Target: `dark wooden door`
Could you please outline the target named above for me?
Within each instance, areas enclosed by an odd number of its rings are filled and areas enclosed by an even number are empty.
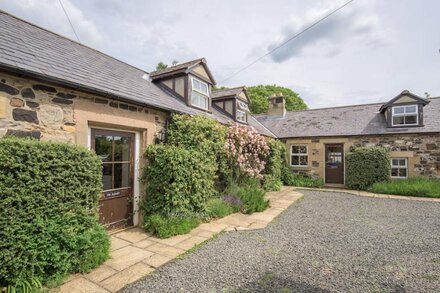
[[[325,144],[325,183],[344,184],[344,163],[343,144]]]
[[[99,129],[92,129],[91,134],[91,146],[102,161],[103,173],[103,190],[100,202],[100,207],[99,211],[100,217],[100,222],[105,225],[110,229],[123,227],[132,225],[132,211],[134,160],[134,134],[132,133]]]

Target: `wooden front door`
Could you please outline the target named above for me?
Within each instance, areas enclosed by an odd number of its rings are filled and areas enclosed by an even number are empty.
[[[344,184],[344,161],[343,144],[325,144],[325,183]]]
[[[102,161],[103,173],[103,190],[100,202],[100,207],[99,211],[100,217],[100,222],[110,229],[124,227],[132,225],[133,189],[134,157],[134,134],[132,133],[99,129],[91,129],[91,146]]]

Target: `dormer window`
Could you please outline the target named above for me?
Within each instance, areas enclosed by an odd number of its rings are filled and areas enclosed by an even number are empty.
[[[407,105],[403,106],[393,106],[392,109],[392,126],[405,126],[418,125],[418,109],[417,105]]]
[[[191,105],[205,110],[208,110],[209,106],[209,88],[208,84],[194,77],[191,77],[192,83],[191,101]]]
[[[243,102],[239,101],[237,101],[237,106],[238,106],[236,110],[236,120],[240,122],[246,123],[247,121],[247,113],[249,110],[249,108],[247,104]]]

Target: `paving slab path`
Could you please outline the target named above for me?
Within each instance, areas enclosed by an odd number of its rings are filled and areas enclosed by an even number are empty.
[[[127,285],[153,272],[158,268],[175,259],[195,246],[210,239],[218,233],[225,231],[237,231],[261,229],[265,227],[294,202],[302,198],[302,194],[296,191],[291,187],[284,187],[278,192],[269,192],[265,195],[270,201],[270,208],[263,212],[246,215],[239,213],[233,214],[221,219],[202,224],[188,234],[180,235],[165,239],[159,239],[139,228],[133,228],[111,234],[111,258],[98,268],[87,274],[74,274],[61,286],[50,291],[65,293],[88,293],[115,292]]]
[[[440,292],[440,203],[433,201],[414,201],[395,198],[367,197],[335,192],[308,191],[302,191],[304,198],[289,208],[269,224],[266,228],[258,230],[223,233],[217,238],[210,241],[196,251],[180,259],[167,263],[146,277],[124,288],[122,292],[126,293],[137,292]]]

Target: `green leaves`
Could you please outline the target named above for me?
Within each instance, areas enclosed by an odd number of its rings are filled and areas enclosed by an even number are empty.
[[[98,202],[101,190],[101,162],[94,154],[84,148],[73,145],[16,138],[2,138],[0,142],[0,261],[0,285],[13,284],[23,281],[35,279],[45,284],[58,282],[70,272],[88,270],[104,261],[108,256],[109,240],[105,230],[97,221]]]
[[[295,92],[288,88],[275,85],[258,85],[246,88],[248,93],[251,101],[250,105],[250,109],[253,114],[259,114],[267,112],[269,106],[268,97],[275,93],[282,93],[286,100],[286,109],[289,111],[299,110],[303,110],[307,109],[307,106],[301,97]]]
[[[351,151],[346,157],[346,164],[345,168],[346,176],[346,186],[353,189],[365,190],[375,183],[378,182],[388,181],[390,176],[390,159],[388,150],[382,147],[359,147]]]

